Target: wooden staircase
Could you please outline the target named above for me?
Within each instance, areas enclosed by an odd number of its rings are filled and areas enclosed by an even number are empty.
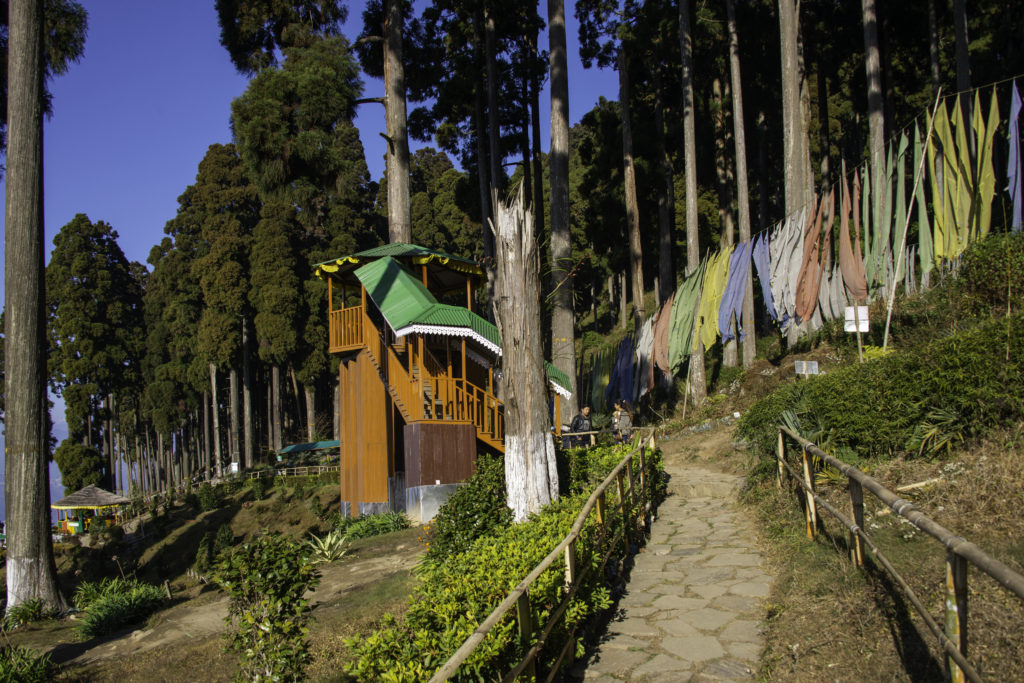
[[[504,452],[504,405],[495,396],[464,378],[452,378],[429,352],[422,354],[420,363],[409,363],[409,349],[405,341],[388,345],[383,334],[360,306],[330,312],[330,352],[343,352],[364,349],[397,408],[407,423],[447,421],[472,423],[476,430],[477,439],[500,452]]]

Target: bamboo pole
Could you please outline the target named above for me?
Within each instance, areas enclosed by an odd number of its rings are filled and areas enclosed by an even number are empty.
[[[948,550],[946,560],[945,634],[965,658],[967,654],[967,618],[968,614],[967,597],[967,560],[953,551]],[[954,683],[962,683],[965,679],[964,672],[958,664],[951,656],[947,655],[946,659],[947,679]]]

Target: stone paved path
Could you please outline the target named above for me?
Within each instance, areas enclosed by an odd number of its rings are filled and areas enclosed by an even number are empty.
[[[686,682],[753,679],[763,645],[761,600],[769,594],[771,577],[766,573],[751,523],[734,506],[743,477],[716,472],[693,464],[669,465],[669,497],[662,503],[647,546],[638,554],[616,617],[610,622],[597,651],[574,669],[575,678],[602,683],[625,680]]]

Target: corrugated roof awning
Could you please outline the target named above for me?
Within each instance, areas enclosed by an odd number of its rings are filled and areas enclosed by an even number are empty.
[[[307,443],[293,444],[287,446],[278,451],[279,454],[288,454],[293,453],[332,449],[340,446],[340,440],[328,440],[324,441],[320,441]]]

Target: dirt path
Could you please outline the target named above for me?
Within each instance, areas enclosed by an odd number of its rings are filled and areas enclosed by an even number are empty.
[[[767,574],[752,525],[735,506],[735,500],[744,478],[733,471],[743,468],[742,457],[732,447],[732,428],[723,426],[661,443],[669,479],[669,496],[660,506],[648,545],[636,556],[624,596],[618,601],[619,614],[610,622],[597,649],[574,670],[576,677],[588,681],[666,681],[750,679],[754,676],[764,644],[762,599],[768,596],[772,577]]]
[[[228,605],[228,598],[221,592],[209,592],[160,612],[144,627],[104,641],[90,647],[87,643],[60,645],[53,652],[54,661],[72,666],[85,665],[142,653],[164,647],[216,636],[224,631]],[[343,559],[338,562],[323,566],[321,579],[317,589],[308,595],[314,610],[331,606],[341,600],[345,594],[357,588],[371,584],[390,574],[411,569],[421,559],[424,549],[418,543],[406,542],[395,546],[389,554],[377,557]]]

